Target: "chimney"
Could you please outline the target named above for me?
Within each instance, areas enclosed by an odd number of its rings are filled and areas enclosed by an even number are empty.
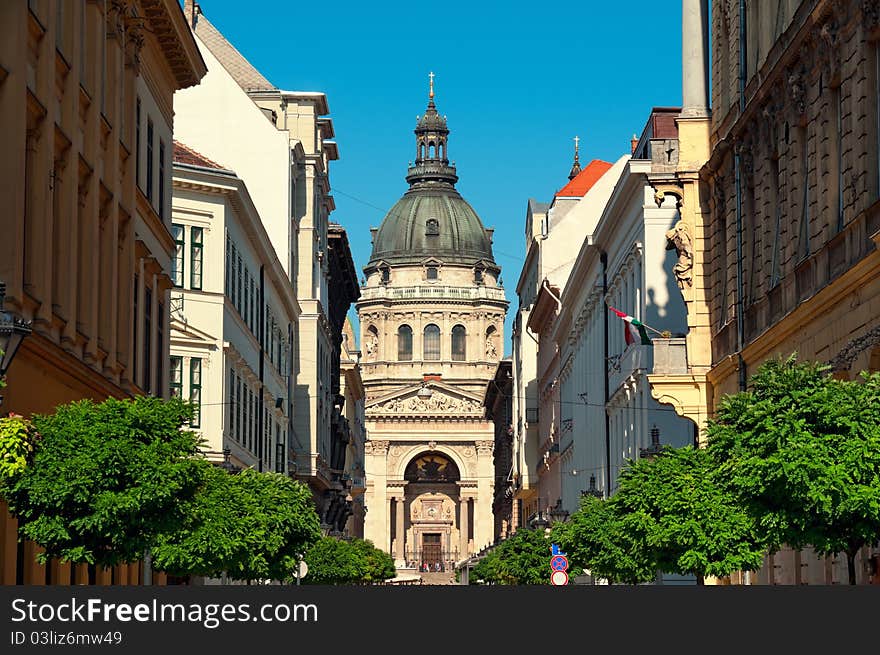
[[[639,141],[638,137],[634,134],[631,140],[631,155],[633,155],[634,157]]]

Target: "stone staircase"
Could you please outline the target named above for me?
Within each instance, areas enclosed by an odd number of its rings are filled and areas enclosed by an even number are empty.
[[[419,574],[422,578],[422,585],[454,585],[458,584],[455,580],[455,573],[446,571],[448,572],[420,572]]]

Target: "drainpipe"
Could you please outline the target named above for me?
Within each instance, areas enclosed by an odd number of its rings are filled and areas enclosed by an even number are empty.
[[[740,391],[744,391],[746,387],[746,368],[742,353],[744,345],[744,304],[743,241],[742,179],[741,168],[741,143],[735,148],[735,183],[736,205],[736,251],[737,255],[736,280],[736,322],[737,338],[738,382]],[[739,0],[739,119],[743,116],[745,108],[746,69],[747,60],[746,55],[747,32],[745,0]]]
[[[265,356],[264,352],[265,336],[265,292],[264,265],[260,265],[260,284],[259,307],[260,312],[258,336],[259,346],[259,397],[260,401],[258,405],[258,471],[262,472],[264,468],[263,464],[264,456],[265,428],[264,423],[265,409],[263,405],[264,375],[264,360]]]
[[[603,409],[604,413],[604,420],[606,467],[606,474],[605,497],[610,499],[611,483],[610,427],[610,418],[607,411],[607,403],[609,399],[609,383],[608,368],[609,346],[608,311],[603,311],[603,337],[604,395]],[[603,304],[607,304],[607,293],[608,289],[607,274],[607,254],[604,250],[600,250],[600,261],[602,265],[602,294]]]

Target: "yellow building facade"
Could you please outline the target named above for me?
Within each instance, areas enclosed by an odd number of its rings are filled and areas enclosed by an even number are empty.
[[[139,394],[167,394],[169,269],[174,246],[171,234],[172,95],[175,90],[197,84],[206,70],[176,0],[86,1],[24,0],[0,3],[0,127],[5,152],[0,165],[3,240],[0,244],[0,279],[7,284],[6,308],[32,324],[33,333],[24,340],[9,370],[2,410],[26,415],[51,411],[59,404],[85,398],[101,399]],[[4,512],[0,548],[0,582],[10,584],[139,582],[137,565],[104,572],[52,562],[47,568],[34,563],[35,544],[16,544],[17,524]]]

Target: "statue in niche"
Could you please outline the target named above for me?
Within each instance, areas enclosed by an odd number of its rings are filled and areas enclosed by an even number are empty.
[[[666,232],[667,245],[665,249],[670,250],[675,249],[678,255],[678,261],[673,268],[673,272],[677,280],[679,288],[683,290],[685,286],[690,287],[692,284],[693,250],[692,239],[689,226],[683,221],[679,220],[672,229]]]
[[[374,333],[370,333],[370,334],[366,340],[365,349],[366,356],[368,360],[372,360],[376,357],[378,352],[379,342],[377,337]]]
[[[488,334],[486,340],[486,357],[489,359],[497,359],[497,353],[493,338],[491,334]]]

